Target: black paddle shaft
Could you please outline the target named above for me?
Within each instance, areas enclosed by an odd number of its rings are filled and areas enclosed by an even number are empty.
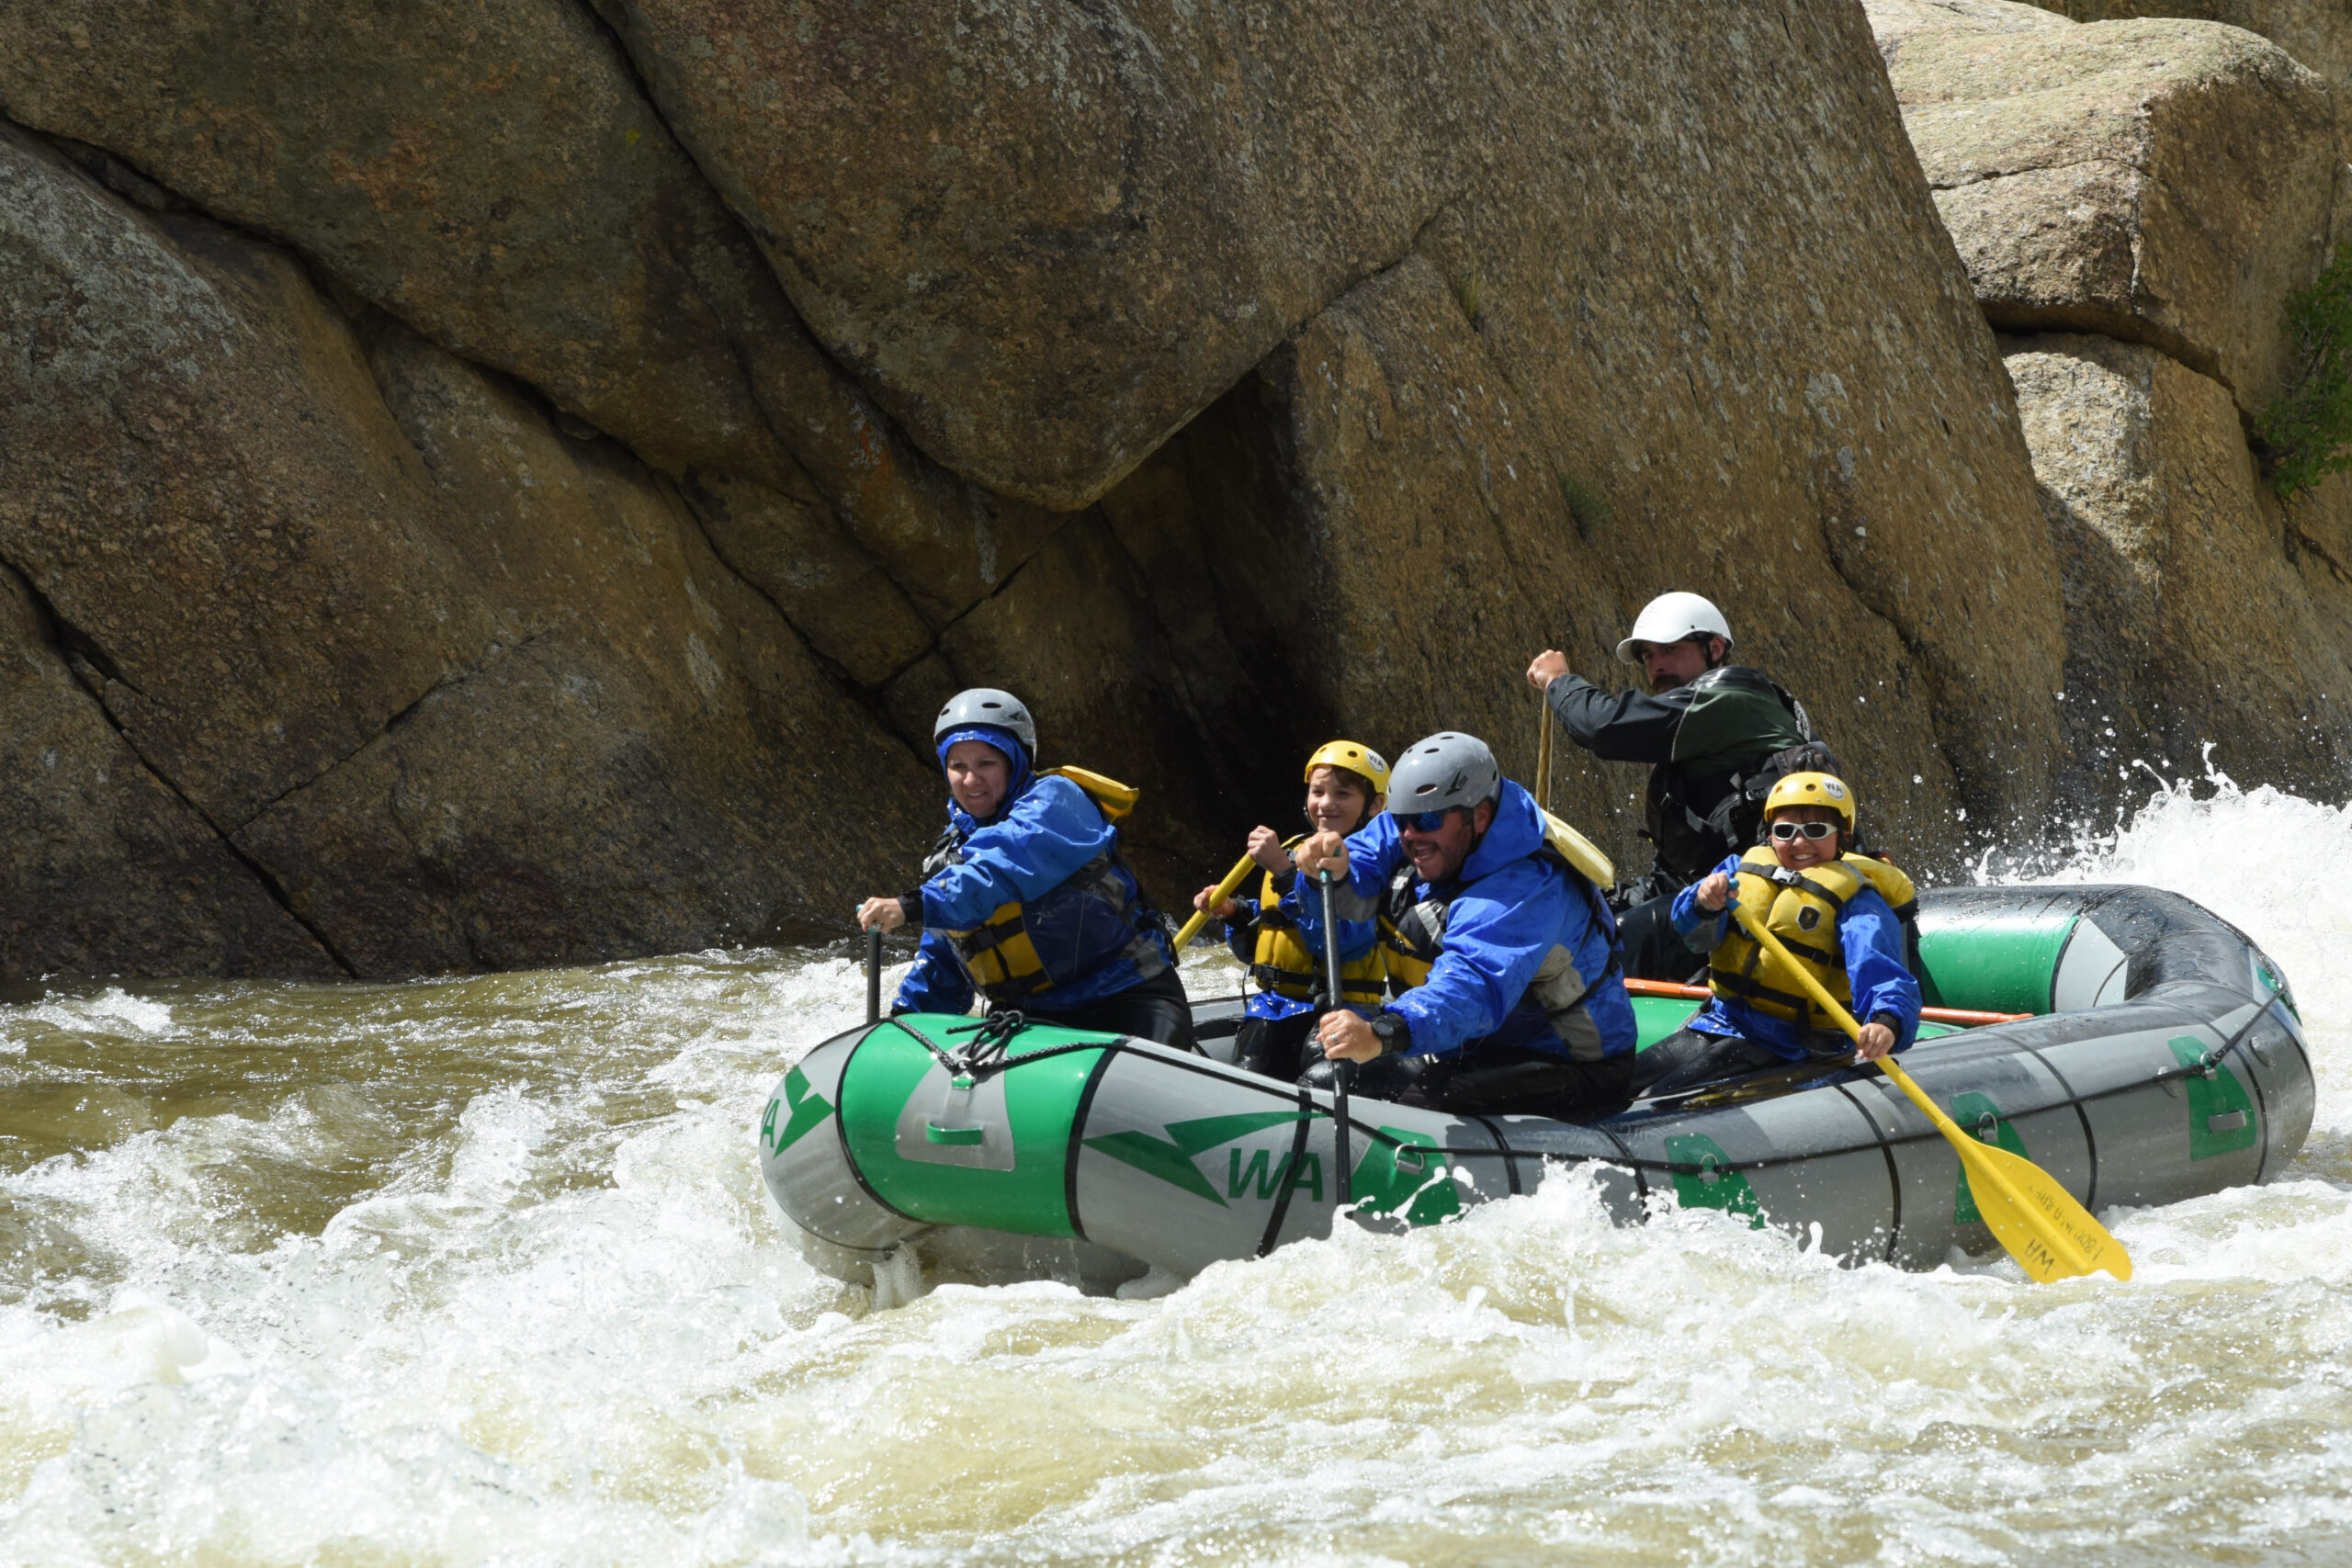
[[[866,988],[866,1017],[869,1024],[879,1023],[881,1016],[881,965],[884,932],[877,927],[867,930],[865,971]]]
[[[1334,1091],[1336,1190],[1338,1203],[1343,1207],[1352,1201],[1348,1093],[1353,1064],[1343,1059],[1335,1063]],[[1327,868],[1319,874],[1322,919],[1324,927],[1328,1010],[1337,1011],[1343,1006],[1339,937],[1332,912],[1330,874]]]

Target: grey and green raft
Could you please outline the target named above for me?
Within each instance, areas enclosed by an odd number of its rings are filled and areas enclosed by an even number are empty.
[[[917,1014],[852,1031],[818,1046],[789,1072],[765,1108],[759,1137],[764,1180],[818,1268],[859,1282],[911,1240],[925,1256],[1106,1289],[1155,1265],[1179,1275],[1329,1233],[1340,1212],[1334,1159],[1350,1158],[1356,1224],[1396,1227],[1441,1223],[1476,1203],[1532,1190],[1549,1164],[1589,1165],[1613,1214],[1637,1221],[1661,1194],[1804,1235],[1817,1226],[1825,1251],[1917,1268],[1994,1250],[1950,1146],[1878,1073],[1834,1065],[1794,1066],[1656,1099],[1589,1126],[1521,1116],[1459,1117],[1352,1097],[1344,1130],[1329,1098],[1133,1038]],[[1966,1130],[2036,1162],[2089,1209],[2163,1204],[2278,1177],[2302,1145],[2313,1112],[2313,1077],[2290,990],[2277,966],[2236,930],[2184,897],[2140,886],[1933,890],[1921,896],[1920,968],[1930,1005],[2033,1016],[1966,1032],[1927,1029],[1905,1059],[1917,1081]],[[1636,998],[1645,1044],[1677,1030],[1695,1010],[1690,1000]],[[1229,1049],[1237,1011],[1230,1000],[1198,1010],[1209,1049]]]

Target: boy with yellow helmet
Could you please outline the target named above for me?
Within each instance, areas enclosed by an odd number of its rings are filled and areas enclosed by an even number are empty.
[[[1675,898],[1670,921],[1690,950],[1707,953],[1713,1001],[1682,1032],[1643,1054],[1652,1094],[1775,1066],[1852,1055],[1867,1062],[1906,1048],[1916,1035],[1922,998],[1905,961],[1905,916],[1916,904],[1912,883],[1892,864],[1850,852],[1857,820],[1852,790],[1831,773],[1791,773],[1772,788],[1764,806],[1767,842],[1726,860]],[[1727,913],[1735,901],[1759,915],[1791,956],[1865,1024],[1854,1047],[1811,998],[1804,987]]]
[[[1272,828],[1260,825],[1248,837],[1249,853],[1265,872],[1257,898],[1231,897],[1211,906],[1217,889],[1204,887],[1193,904],[1224,920],[1228,946],[1249,967],[1254,987],[1237,1041],[1237,1065],[1288,1082],[1297,1077],[1324,991],[1324,957],[1319,937],[1300,929],[1305,899],[1315,896],[1313,886],[1300,886],[1288,850],[1305,836],[1283,840]],[[1317,749],[1305,765],[1306,815],[1311,829],[1346,835],[1357,830],[1384,810],[1390,766],[1379,753],[1355,741],[1333,740]],[[1374,921],[1340,921],[1342,1004],[1359,1012],[1375,1009],[1381,1001],[1385,973]]]

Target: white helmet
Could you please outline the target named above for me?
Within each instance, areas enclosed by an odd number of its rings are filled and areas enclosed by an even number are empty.
[[[934,742],[953,729],[971,726],[989,726],[1011,731],[1035,758],[1037,734],[1030,714],[1019,699],[1008,692],[992,688],[971,688],[954,695],[940,712],[934,725]]]
[[[1643,607],[1628,637],[1617,645],[1616,654],[1619,660],[1629,665],[1640,663],[1633,650],[1637,642],[1662,647],[1702,633],[1722,637],[1727,651],[1733,641],[1729,625],[1720,610],[1710,601],[1694,593],[1677,591],[1660,595]]]

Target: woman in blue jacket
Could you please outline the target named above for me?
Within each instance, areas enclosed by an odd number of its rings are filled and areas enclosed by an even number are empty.
[[[939,714],[933,738],[949,788],[948,826],[925,863],[921,885],[898,897],[869,898],[858,910],[861,928],[888,931],[914,922],[924,929],[916,962],[894,998],[891,1012],[967,1012],[978,994],[992,1011],[1012,1009],[1056,1024],[1128,1034],[1194,1050],[1189,1006],[1161,919],[1118,852],[1115,819],[1132,807],[1135,792],[1078,769],[1035,770],[1035,727],[1023,704],[1004,691],[978,687],[957,694]]]

